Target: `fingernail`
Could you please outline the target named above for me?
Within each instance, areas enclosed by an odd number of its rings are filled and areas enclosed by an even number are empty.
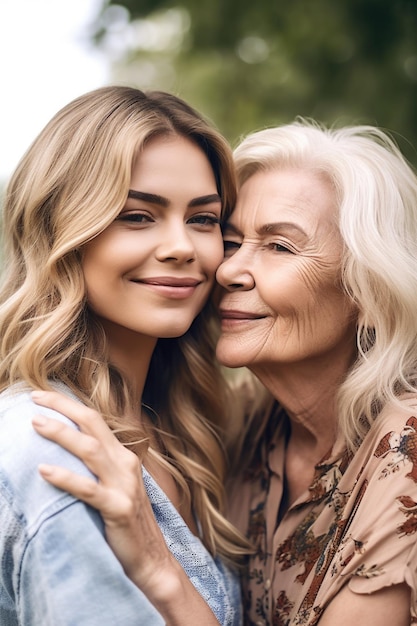
[[[37,415],[32,418],[32,424],[36,426],[45,426],[47,423],[47,418],[41,415]]]
[[[40,399],[45,395],[45,392],[41,390],[35,390],[31,392],[31,396],[33,400]]]
[[[45,464],[39,464],[38,467],[38,471],[39,471],[41,475],[46,476],[50,475],[53,473],[52,466]]]

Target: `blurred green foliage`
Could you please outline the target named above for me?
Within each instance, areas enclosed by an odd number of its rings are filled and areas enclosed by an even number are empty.
[[[417,0],[248,0],[107,0],[94,27],[94,38],[97,44],[110,49],[117,58],[115,78],[145,88],[161,88],[179,94],[212,119],[232,143],[236,144],[241,135],[259,128],[290,121],[299,115],[336,125],[370,123],[388,129],[410,161],[417,165]]]

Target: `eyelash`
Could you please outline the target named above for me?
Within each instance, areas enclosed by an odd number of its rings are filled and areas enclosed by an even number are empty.
[[[290,247],[276,242],[273,242],[266,245],[265,248],[274,251],[272,252],[294,254]],[[224,240],[224,248],[225,252],[231,252],[236,250],[240,248],[241,244],[242,243],[234,241],[228,240]]]
[[[219,218],[213,215],[204,214],[198,215],[193,216],[187,220],[190,223],[194,223],[203,226],[216,225],[220,223],[220,222]]]
[[[275,252],[284,252],[288,253],[293,254],[293,252],[289,247],[289,246],[279,243],[275,242],[272,242],[266,246]]]
[[[138,223],[148,222],[152,222],[153,218],[151,216],[144,213],[134,212],[124,212],[126,213],[121,213],[117,218],[117,220],[124,221],[130,221]]]
[[[191,224],[195,224],[198,226],[207,227],[214,226],[220,224],[220,220],[217,216],[210,214],[198,214],[188,218],[187,223]],[[116,219],[122,221],[129,221],[134,222],[140,224],[148,222],[153,222],[154,218],[150,215],[140,212],[124,212],[119,215]]]

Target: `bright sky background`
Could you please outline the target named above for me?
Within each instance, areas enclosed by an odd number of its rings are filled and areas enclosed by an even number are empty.
[[[62,106],[80,94],[105,84],[109,81],[109,69],[105,57],[90,47],[86,37],[86,28],[91,19],[96,15],[100,6],[100,0],[0,0],[0,181],[6,182],[20,158],[41,129]]]

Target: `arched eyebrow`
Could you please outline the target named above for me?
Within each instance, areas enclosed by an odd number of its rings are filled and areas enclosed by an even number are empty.
[[[168,207],[170,203],[169,199],[166,198],[157,194],[149,193],[131,189],[128,193],[128,197],[133,199],[140,200],[153,204],[155,204],[164,207]],[[193,199],[189,202],[187,206],[191,208],[193,207],[206,205],[214,203],[221,203],[221,197],[217,194],[208,194],[210,195],[201,196]]]
[[[188,203],[188,207],[192,208],[193,207],[197,206],[201,206],[214,203],[221,203],[221,199],[219,195],[217,194],[209,194],[209,195],[198,197],[192,200]]]
[[[139,191],[130,189],[128,193],[128,197],[133,199],[140,200],[153,204],[159,205],[165,207],[169,205],[168,199],[156,194]]]
[[[274,234],[283,230],[288,231],[292,231],[295,233],[301,233],[305,237],[307,237],[307,234],[302,227],[297,224],[290,222],[275,222],[273,223],[268,223],[263,225],[258,231],[260,235]]]
[[[260,228],[256,229],[257,234],[262,237],[262,236],[273,235],[285,231],[300,235],[300,233],[303,237],[308,238],[307,234],[302,227],[291,222],[274,222],[262,225]],[[226,223],[222,229],[223,235],[231,235],[233,234],[242,238],[244,237],[244,233],[231,223]]]

